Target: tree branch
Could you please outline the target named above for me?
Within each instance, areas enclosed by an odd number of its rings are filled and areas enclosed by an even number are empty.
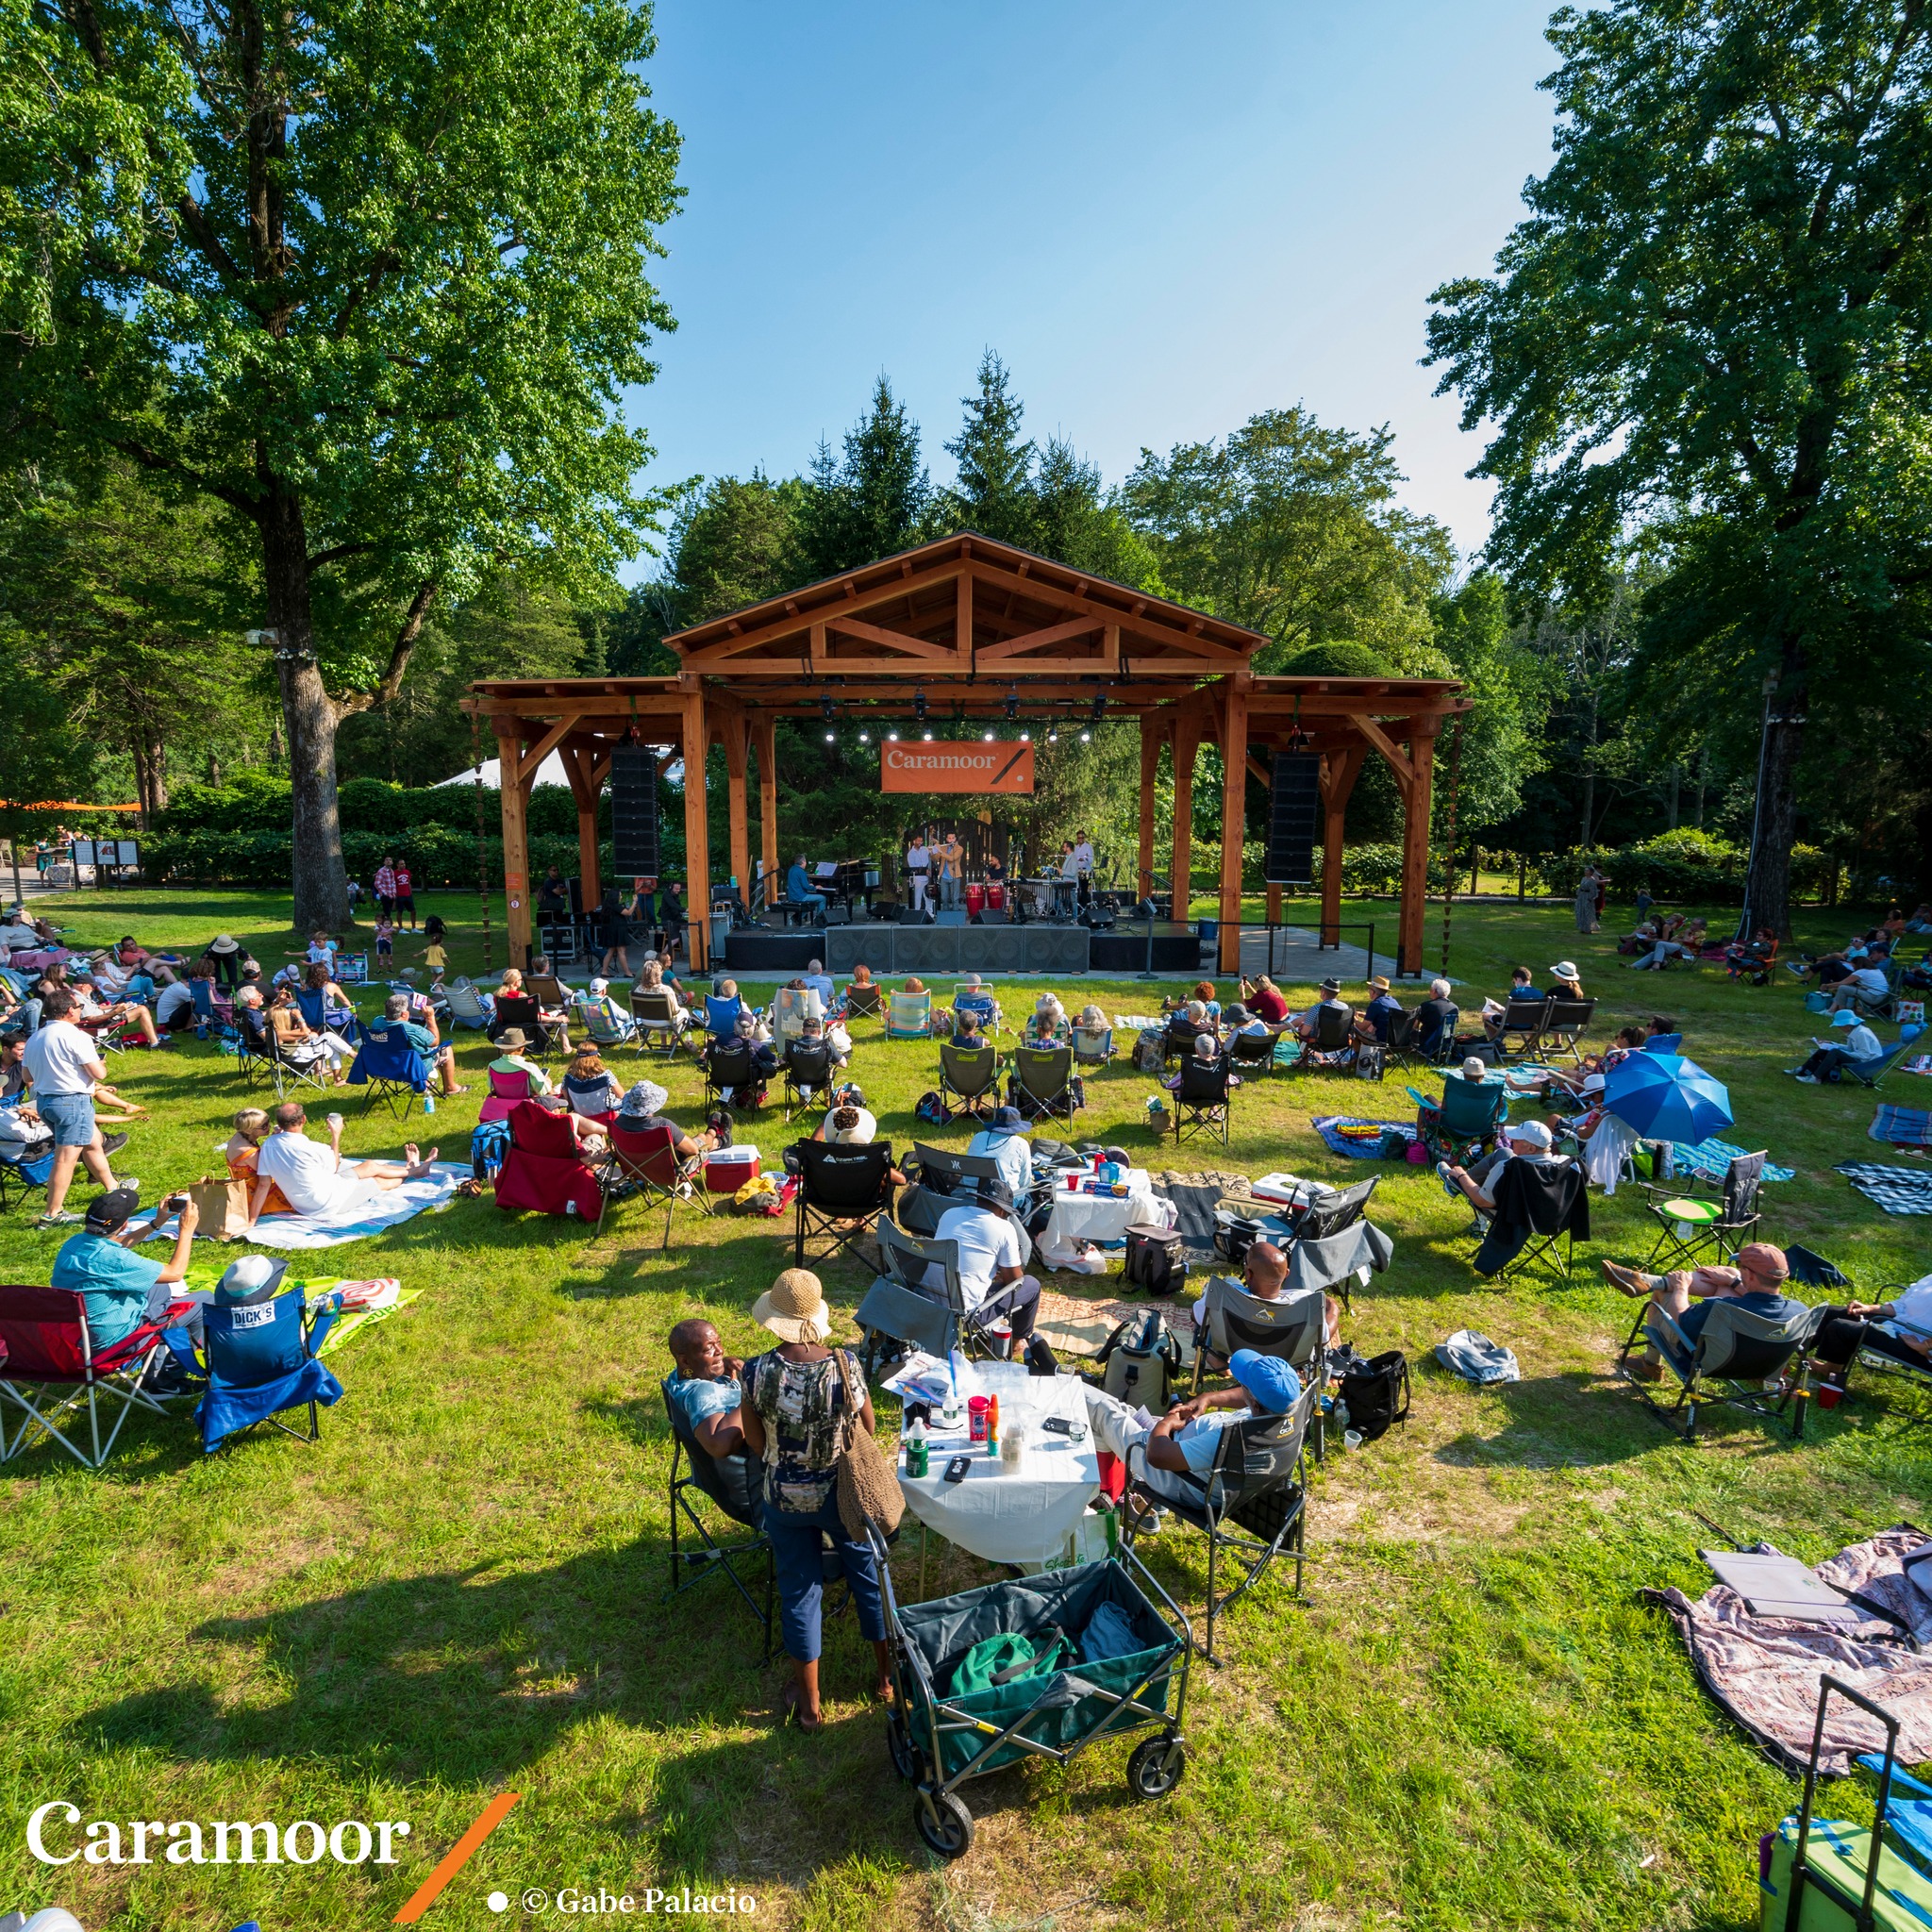
[[[374,691],[355,692],[336,703],[338,720],[378,705],[392,702],[398,694],[414,647],[418,641],[426,612],[439,588],[435,579],[425,579],[420,585],[394,642],[386,672]]]
[[[175,459],[165,456],[133,441],[110,439],[109,445],[143,469],[186,479],[197,489],[223,501],[252,520],[258,516],[259,501],[230,486],[220,484]]]
[[[358,541],[334,545],[313,554],[308,559],[308,567],[312,573],[327,565],[345,558],[373,552],[376,546],[371,541]]]

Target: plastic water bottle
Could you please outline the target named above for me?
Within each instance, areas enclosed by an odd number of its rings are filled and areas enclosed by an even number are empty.
[[[426,1091],[423,1097],[425,1115],[433,1115],[436,1111],[436,1101],[433,1093]]]
[[[908,1477],[920,1478],[927,1475],[929,1465],[929,1448],[924,1419],[915,1418],[906,1435],[905,1441]]]

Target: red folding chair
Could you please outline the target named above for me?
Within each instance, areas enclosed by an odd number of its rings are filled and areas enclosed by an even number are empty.
[[[584,1159],[568,1118],[554,1112],[535,1099],[518,1100],[508,1114],[510,1143],[495,1180],[495,1199],[501,1208],[575,1217],[593,1224],[601,1220],[604,1199],[597,1174]]]
[[[35,1431],[42,1432],[91,1469],[101,1469],[130,1412],[136,1407],[166,1415],[162,1403],[139,1386],[147,1369],[165,1347],[162,1333],[192,1312],[192,1302],[173,1303],[165,1315],[97,1352],[92,1342],[82,1293],[42,1286],[0,1286],[0,1464],[16,1457]],[[68,1423],[77,1424],[84,1408],[92,1455],[63,1432]],[[119,1403],[103,1442],[101,1407],[104,1396]],[[19,1421],[9,1433],[8,1423],[17,1410]]]
[[[667,1251],[675,1208],[679,1199],[692,1203],[708,1217],[712,1209],[704,1190],[702,1155],[681,1160],[675,1150],[676,1129],[662,1123],[641,1133],[623,1127],[620,1116],[609,1127],[610,1153],[602,1174],[606,1211],[614,1192],[641,1191],[650,1204],[663,1199],[667,1210],[664,1247]],[[601,1234],[603,1217],[600,1213],[598,1230]]]

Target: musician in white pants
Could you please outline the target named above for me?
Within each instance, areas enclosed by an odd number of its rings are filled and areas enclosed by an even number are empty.
[[[910,845],[906,855],[906,865],[912,891],[912,904],[915,911],[925,911],[933,854],[924,842],[923,834],[915,832]]]

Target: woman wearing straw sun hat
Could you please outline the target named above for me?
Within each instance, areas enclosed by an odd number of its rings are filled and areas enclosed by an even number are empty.
[[[795,1267],[783,1271],[753,1307],[753,1318],[778,1338],[778,1346],[744,1364],[741,1379],[746,1394],[741,1420],[750,1452],[763,1458],[766,1484],[760,1524],[770,1539],[777,1575],[783,1641],[795,1672],[784,1696],[784,1715],[810,1732],[823,1726],[818,1674],[823,1587],[822,1536],[828,1536],[841,1561],[861,1634],[872,1641],[875,1657],[874,1694],[882,1699],[891,1694],[880,1588],[872,1549],[848,1534],[838,1508],[836,1469],[848,1418],[873,1434],[875,1419],[863,1378],[847,1352],[825,1346],[833,1317],[816,1274]]]

